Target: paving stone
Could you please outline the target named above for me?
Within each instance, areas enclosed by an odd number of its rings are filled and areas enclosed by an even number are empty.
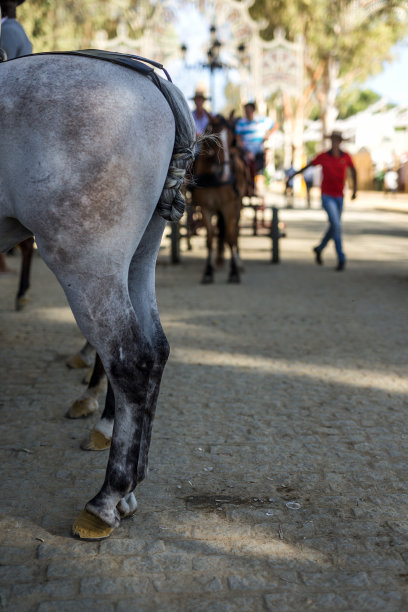
[[[211,592],[219,591],[223,589],[223,584],[218,577],[209,575],[200,577],[198,576],[191,579],[189,574],[185,574],[183,575],[178,575],[165,577],[155,578],[152,581],[155,588],[158,592],[170,592],[177,593],[184,592],[188,593]]]
[[[12,565],[14,566],[0,566],[0,583],[12,584],[16,582],[26,582],[34,580],[39,572],[39,571],[36,567],[30,566]]]
[[[75,600],[67,601],[58,600],[43,602],[37,608],[38,612],[54,612],[58,609],[58,612],[78,612],[79,609],[78,604],[78,599]],[[81,598],[80,603],[80,608],[81,612],[114,612],[116,608],[114,604],[103,599],[88,599]],[[133,608],[128,608],[129,610]]]
[[[38,596],[55,597],[67,598],[72,597],[78,594],[78,582],[71,580],[53,580],[41,583],[31,584],[17,584],[13,586],[12,593],[13,597],[19,598],[20,597]]]
[[[260,612],[264,610],[264,608],[261,595],[255,598],[249,597],[241,597],[243,596],[232,599],[219,599],[215,601],[208,601],[208,599],[203,601],[192,601],[188,602],[185,608],[186,612],[242,612],[242,610],[251,610],[251,612]]]
[[[192,562],[188,557],[182,554],[157,554],[152,556],[148,555],[141,557],[128,559],[124,561],[121,567],[121,573],[134,575],[135,574],[154,574],[168,572],[191,572]]]
[[[403,596],[401,592],[395,591],[377,591],[373,590],[368,592],[350,592],[346,595],[350,605],[353,609],[360,610],[371,610],[369,611],[380,610],[395,611],[404,609],[403,604]]]
[[[146,592],[149,588],[149,579],[137,576],[131,577],[110,577],[106,575],[101,577],[91,577],[82,579],[80,585],[80,593],[86,597],[93,596],[115,595],[120,596],[128,594],[137,594]]]
[[[2,563],[7,564],[19,564],[35,557],[35,546],[33,546],[33,549],[16,547],[10,546],[0,546],[0,558]]]

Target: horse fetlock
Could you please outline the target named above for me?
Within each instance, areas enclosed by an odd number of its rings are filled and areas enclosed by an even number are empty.
[[[74,401],[74,402],[67,412],[66,416],[73,419],[82,418],[86,417],[94,413],[98,410],[99,406],[97,398],[87,396],[86,397],[82,397]]]
[[[136,498],[133,492],[123,497],[117,506],[119,513],[121,518],[129,518],[134,515],[136,511],[138,506]]]

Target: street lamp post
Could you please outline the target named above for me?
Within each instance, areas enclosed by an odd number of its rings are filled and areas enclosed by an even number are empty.
[[[220,58],[220,53],[222,45],[217,36],[216,25],[211,25],[210,30],[210,36],[209,45],[206,53],[207,57],[207,62],[191,66],[185,65],[188,68],[204,68],[209,70],[210,78],[210,89],[211,108],[214,113],[216,106],[216,79],[215,75],[217,70],[222,70],[230,67],[223,63]],[[180,48],[182,57],[185,61],[188,49],[187,46],[183,43]]]
[[[217,70],[222,70],[224,66],[220,60],[221,43],[218,39],[215,25],[210,26],[210,45],[207,51],[207,64],[202,65],[210,70],[210,87],[211,105],[214,113],[216,107],[215,102],[215,78],[216,80],[215,74]]]

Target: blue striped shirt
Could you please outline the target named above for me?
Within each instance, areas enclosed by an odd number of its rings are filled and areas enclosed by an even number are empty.
[[[235,127],[236,134],[240,135],[244,145],[245,150],[251,151],[254,155],[263,152],[263,141],[267,133],[273,128],[274,124],[273,120],[267,117],[256,117],[251,121],[243,117],[238,120]]]

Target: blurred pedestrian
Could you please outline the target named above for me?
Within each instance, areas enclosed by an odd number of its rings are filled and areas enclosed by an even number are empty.
[[[5,59],[13,59],[24,55],[28,55],[32,53],[32,45],[25,32],[23,27],[17,20],[16,14],[17,10],[17,6],[22,4],[25,0],[0,0],[1,18],[0,43],[0,47],[5,53]],[[0,254],[0,274],[4,274],[15,273],[7,266],[5,254]]]
[[[255,115],[256,106],[254,102],[247,102],[244,106],[244,112],[245,116],[238,119],[235,125],[235,132],[238,146],[242,149],[244,159],[250,170],[251,179],[254,189],[255,183],[255,176],[263,173],[265,166],[265,160],[264,143],[277,126],[271,118]]]
[[[205,109],[204,104],[208,99],[205,94],[204,89],[197,87],[194,95],[192,99],[194,101],[195,107],[192,113],[195,122],[196,128],[196,134],[197,138],[203,135],[210,121],[210,116],[209,112]]]
[[[322,180],[321,189],[322,205],[328,216],[329,222],[329,226],[319,245],[314,248],[316,263],[321,265],[323,263],[322,258],[322,252],[329,240],[333,239],[338,259],[336,270],[341,271],[345,269],[346,259],[342,245],[342,234],[341,217],[343,206],[343,194],[348,167],[350,169],[353,184],[351,200],[356,198],[357,184],[357,175],[355,167],[349,154],[340,149],[340,144],[344,140],[341,133],[334,130],[330,136],[331,142],[331,149],[318,155],[313,159],[304,167],[295,173],[295,175],[305,171],[308,167],[320,165],[322,168]]]
[[[393,168],[389,168],[384,175],[383,184],[384,194],[386,197],[388,193],[396,194],[398,189],[398,175],[397,171]]]
[[[303,178],[305,183],[306,189],[306,200],[307,208],[311,208],[311,190],[313,186],[314,182],[314,177],[315,171],[314,166],[310,166],[303,171]]]
[[[32,53],[32,45],[26,34],[22,25],[16,20],[17,6],[22,4],[25,0],[0,0],[1,14],[1,23],[0,46],[7,54],[7,59],[13,59],[24,55],[28,55]]]
[[[296,171],[293,165],[292,161],[290,167],[285,170],[285,176],[287,180],[286,181],[284,194],[286,199],[286,206],[289,208],[293,208],[294,202],[294,178],[293,178],[296,173]]]

